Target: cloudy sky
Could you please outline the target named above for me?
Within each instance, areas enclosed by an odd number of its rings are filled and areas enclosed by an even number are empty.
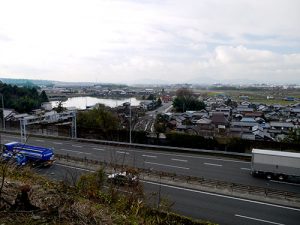
[[[165,81],[173,83],[196,82],[242,81],[300,83],[300,0],[80,0],[0,0],[0,77],[42,79],[65,81],[80,81],[130,83],[135,82]]]

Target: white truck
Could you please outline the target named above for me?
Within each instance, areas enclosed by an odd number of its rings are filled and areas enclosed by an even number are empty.
[[[288,152],[270,150],[254,149],[252,151],[251,174],[254,176],[260,176],[264,177],[268,179],[277,179],[281,181],[289,179],[300,178],[300,153]]]

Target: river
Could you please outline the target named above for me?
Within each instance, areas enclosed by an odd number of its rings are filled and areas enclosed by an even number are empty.
[[[62,102],[64,107],[74,107],[78,109],[85,109],[88,107],[94,106],[95,104],[100,103],[113,108],[114,107],[119,106],[126,102],[131,102],[132,107],[133,106],[137,106],[140,104],[140,100],[138,100],[135,98],[114,99],[105,98],[87,97],[71,97],[73,98],[68,98],[67,100]],[[57,106],[59,102],[57,101],[51,101],[52,107],[56,107]]]

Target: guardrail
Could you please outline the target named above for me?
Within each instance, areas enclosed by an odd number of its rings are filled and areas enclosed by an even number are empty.
[[[80,142],[93,143],[105,145],[116,146],[120,147],[145,149],[161,151],[168,151],[185,153],[204,154],[216,155],[228,157],[242,158],[243,159],[250,160],[251,158],[251,154],[247,153],[239,153],[223,151],[216,150],[198,149],[191,148],[177,147],[168,146],[150,145],[145,144],[131,143],[112,141],[103,140],[91,139],[77,138],[63,137],[46,135],[34,134],[29,134],[34,137],[47,138],[65,140],[71,140]],[[19,132],[4,131],[0,131],[1,133],[5,133],[21,135],[20,134]]]
[[[295,203],[300,207],[300,193],[290,192],[267,188],[240,184],[204,178],[205,177],[196,177],[183,175],[179,175],[174,173],[163,172],[147,169],[141,168],[137,168],[138,173],[146,180],[149,178],[155,179],[158,183],[162,181],[166,184],[166,181],[177,182],[181,184],[184,183],[209,188],[209,190],[215,189],[220,189],[229,193],[236,193],[252,195],[272,198],[273,199],[284,200]],[[126,170],[128,167],[117,164],[110,163],[84,158],[75,157],[73,156],[56,154],[56,158],[65,160],[69,162],[75,161],[78,167],[78,161],[86,165],[97,165],[105,167],[109,167],[113,168],[117,170]]]

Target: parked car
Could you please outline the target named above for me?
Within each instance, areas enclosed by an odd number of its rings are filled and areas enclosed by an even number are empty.
[[[108,175],[107,181],[116,185],[121,185],[119,186],[127,185],[131,186],[139,184],[138,183],[138,177],[132,174],[133,173],[123,172],[117,172],[119,173],[115,173]]]

